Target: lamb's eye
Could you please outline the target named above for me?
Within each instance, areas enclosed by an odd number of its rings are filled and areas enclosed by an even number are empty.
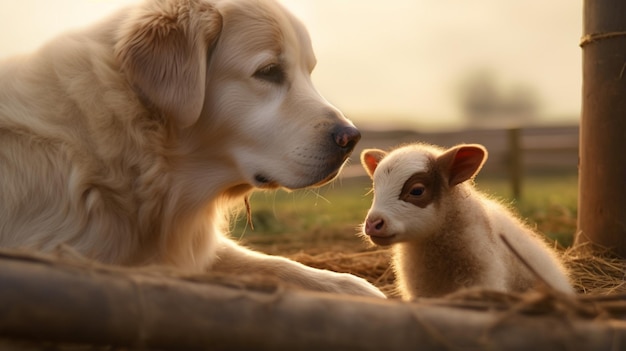
[[[261,68],[254,73],[254,78],[258,79],[277,84],[281,84],[285,81],[286,77],[286,73],[283,67],[279,64],[270,64]]]
[[[425,188],[423,185],[417,185],[413,187],[410,192],[410,195],[415,196],[420,196],[424,194]]]

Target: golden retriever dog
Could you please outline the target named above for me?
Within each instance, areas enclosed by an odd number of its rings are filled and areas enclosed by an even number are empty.
[[[352,275],[311,268],[285,258],[260,254],[239,245],[227,237],[227,215],[232,204],[242,204],[244,196],[254,189],[295,189],[324,184],[335,177],[360,137],[358,130],[314,89],[309,76],[316,63],[308,34],[302,24],[274,0],[149,0],[122,11],[92,27],[60,36],[30,55],[10,59],[0,65],[0,246],[48,251],[63,245],[100,262],[124,266],[164,265],[192,272],[263,273],[311,290],[384,297],[372,284]]]

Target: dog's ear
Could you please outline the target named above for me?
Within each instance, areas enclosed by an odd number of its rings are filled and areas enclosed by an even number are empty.
[[[216,42],[222,27],[222,16],[210,3],[194,0],[147,1],[139,10],[131,14],[120,30],[115,52],[123,71],[142,98],[157,108],[181,128],[188,127],[196,122],[201,112],[204,103],[207,63],[209,52]]]

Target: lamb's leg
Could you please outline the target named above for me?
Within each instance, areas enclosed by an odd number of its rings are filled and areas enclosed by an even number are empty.
[[[538,236],[529,231],[528,235],[512,237],[501,235],[501,238],[515,260],[521,271],[525,272],[530,276],[543,281],[551,287],[565,294],[571,294],[575,293],[570,283],[567,275],[567,271],[563,266],[556,254],[551,251]]]
[[[347,273],[339,273],[326,270],[316,269],[288,259],[283,257],[267,255],[245,248],[226,238],[221,238],[217,253],[217,257],[212,267],[214,271],[233,274],[257,273],[275,276],[281,280],[306,289],[336,293],[386,298],[384,294],[370,283],[363,279]]]
[[[538,253],[534,256],[538,256],[530,263],[533,268],[535,275],[540,275],[540,279],[546,282],[552,288],[566,294],[574,294],[575,292],[568,278],[566,269],[562,267],[558,258],[551,255],[546,252],[541,255]]]

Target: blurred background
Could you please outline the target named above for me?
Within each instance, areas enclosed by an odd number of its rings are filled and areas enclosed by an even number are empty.
[[[353,237],[371,202],[370,183],[358,164],[358,155],[364,147],[388,148],[404,142],[425,141],[447,146],[462,142],[482,143],[490,150],[488,164],[477,180],[477,185],[514,206],[538,229],[566,246],[571,242],[576,216],[578,125],[581,96],[581,52],[578,45],[582,32],[582,0],[520,1],[485,0],[464,1],[456,0],[282,0],[309,28],[318,62],[312,78],[319,91],[346,114],[363,131],[363,139],[340,179],[326,188],[288,193],[280,192],[255,194],[251,201],[256,234],[273,233],[272,244],[280,241],[276,235],[295,232],[313,233],[309,239],[299,235],[298,240],[326,240],[334,242]],[[134,0],[2,0],[0,4],[0,58],[31,51],[52,37],[68,29],[88,25]],[[235,224],[234,235],[255,240],[244,220]]]
[[[312,76],[322,94],[361,126],[384,128],[400,126],[413,129],[430,130],[452,129],[522,119],[521,123],[576,123],[580,106],[581,54],[578,44],[582,31],[582,0],[521,1],[477,0],[471,2],[458,0],[389,0],[384,2],[372,0],[280,0],[302,20],[309,29],[319,62]],[[68,29],[87,25],[134,1],[130,0],[5,0],[0,2],[0,26],[4,34],[0,38],[0,58],[21,52],[31,51],[50,38]]]

